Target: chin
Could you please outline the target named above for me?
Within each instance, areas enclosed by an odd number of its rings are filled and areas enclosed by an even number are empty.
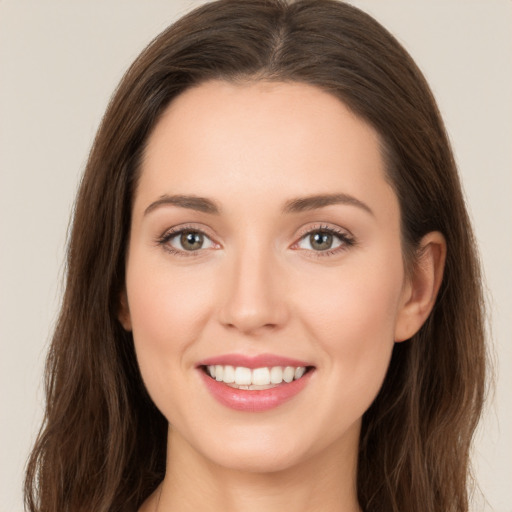
[[[237,446],[233,446],[226,450],[221,450],[217,453],[205,454],[213,463],[227,470],[245,473],[261,474],[268,473],[274,473],[289,470],[299,466],[307,457],[305,453],[299,453],[295,450],[284,450],[270,443],[257,446],[245,446],[239,450]]]
[[[308,429],[306,425],[294,422],[294,426],[258,425],[249,427],[245,426],[232,427],[224,430],[223,435],[206,438],[201,434],[195,439],[188,442],[189,447],[196,452],[200,458],[220,468],[243,473],[273,473],[302,468],[306,461],[312,462],[318,455],[321,460],[325,455],[346,458],[357,453],[360,425],[358,421],[343,432],[334,432],[324,428],[321,435],[313,429]]]
[[[304,459],[306,454],[302,451],[300,452],[293,446],[283,446],[283,443],[270,442],[266,443],[261,441],[248,444],[245,441],[231,446],[227,449],[222,450],[217,455],[218,464],[228,469],[236,471],[251,473],[273,473],[289,469],[300,464]]]

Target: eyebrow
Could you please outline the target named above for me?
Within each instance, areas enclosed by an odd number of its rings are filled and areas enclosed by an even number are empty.
[[[355,206],[374,216],[374,213],[368,205],[351,195],[342,193],[338,193],[334,194],[327,194],[315,195],[294,199],[287,201],[283,210],[284,213],[295,213],[317,209],[338,204]]]
[[[372,215],[375,215],[368,205],[356,198],[350,195],[341,193],[335,194],[323,194],[297,198],[287,201],[283,209],[283,213],[299,213],[338,204],[355,206],[360,208]],[[215,202],[207,198],[189,195],[163,195],[157,200],[150,204],[144,211],[144,216],[156,209],[162,206],[170,205],[216,215],[220,214],[220,208]]]
[[[144,211],[144,216],[161,206],[170,205],[188,209],[190,209],[205,213],[218,215],[220,213],[220,209],[215,202],[209,199],[202,197],[187,195],[163,195],[157,200],[150,204]]]

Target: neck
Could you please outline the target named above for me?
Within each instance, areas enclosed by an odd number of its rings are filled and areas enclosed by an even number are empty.
[[[351,442],[336,446],[329,446],[320,453],[315,454],[298,464],[281,470],[268,473],[244,471],[220,466],[205,458],[191,447],[177,432],[170,430],[169,434],[167,467],[166,476],[160,487],[145,504],[140,512],[187,512],[200,510],[204,512],[233,512],[242,510],[246,512],[281,512],[285,510],[294,510],[294,512],[359,512],[356,487],[357,443]],[[354,433],[357,441],[359,428],[357,424]]]

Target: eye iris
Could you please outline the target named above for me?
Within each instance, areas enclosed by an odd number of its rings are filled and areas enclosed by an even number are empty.
[[[183,248],[190,251],[197,250],[201,248],[204,242],[204,238],[202,234],[195,232],[183,232],[180,237],[180,242]]]
[[[316,232],[310,235],[310,243],[312,248],[316,250],[326,250],[332,247],[333,239],[333,235],[329,233],[325,232]]]

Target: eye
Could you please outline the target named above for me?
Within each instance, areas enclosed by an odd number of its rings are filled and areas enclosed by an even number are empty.
[[[159,244],[164,245],[166,249],[173,253],[194,252],[204,249],[209,249],[215,247],[214,242],[205,234],[199,230],[189,229],[180,229],[182,230],[167,232],[162,238],[158,240]]]
[[[354,244],[353,239],[346,234],[335,230],[331,228],[322,227],[322,228],[312,230],[306,233],[295,245],[296,248],[322,253],[331,254],[343,249]]]
[[[307,235],[300,240],[298,245],[300,248],[318,251],[323,251],[335,248],[341,245],[341,241],[338,239],[331,233],[324,231],[317,231]]]

